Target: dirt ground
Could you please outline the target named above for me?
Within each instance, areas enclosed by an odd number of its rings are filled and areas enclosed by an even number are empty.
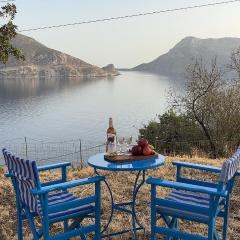
[[[15,195],[10,181],[4,177],[5,168],[0,169],[0,240],[12,240],[17,239],[16,225],[17,227],[16,218]],[[106,177],[114,193],[114,201],[117,202],[130,199],[135,178],[136,173],[132,172],[128,173],[116,173],[101,171],[100,173]],[[228,236],[230,240],[240,240],[240,179],[238,179],[235,185],[231,200],[230,216],[228,230]],[[150,239],[149,235],[150,235],[149,227],[150,223],[150,210],[149,206],[150,198],[150,186],[144,183],[137,196],[137,215],[139,220],[147,228],[147,239]],[[172,157],[167,157],[166,160],[165,165],[156,169],[147,172],[147,177],[152,176],[171,180],[175,180],[175,168],[171,163],[174,159]],[[127,215],[115,211],[113,220],[108,229],[109,232],[113,232],[131,226],[131,218]],[[102,184],[102,225],[107,223],[110,213],[110,198],[108,190],[104,184]],[[207,231],[206,225],[185,221],[180,221],[180,227],[186,231],[192,232],[205,235]],[[94,174],[93,170],[90,167],[82,169],[74,168],[69,169],[68,174],[68,179],[70,180],[93,176]],[[192,162],[218,166],[222,165],[223,160],[214,160],[203,158],[179,158],[175,157],[174,160],[176,159]],[[184,172],[185,176],[200,179],[206,179],[216,181],[217,177],[205,172],[199,172],[191,170],[185,170]],[[74,194],[81,196],[87,196],[93,192],[93,186],[83,187],[73,189]],[[42,182],[58,178],[61,174],[58,172],[46,172],[41,175]],[[33,238],[32,237],[31,233],[26,223],[24,225],[24,239],[28,240]],[[51,231],[53,234],[56,232],[62,231],[62,224],[57,224],[52,227]],[[168,193],[168,189],[158,188],[158,196],[164,196]],[[130,239],[130,235],[126,234],[119,237],[111,238],[113,239]],[[222,228],[222,223],[221,220],[217,222],[217,228],[220,232]],[[40,221],[37,219],[37,225],[40,226]],[[163,239],[160,235],[157,239]],[[92,239],[90,235],[88,239]],[[141,239],[141,232],[139,232],[140,236]]]

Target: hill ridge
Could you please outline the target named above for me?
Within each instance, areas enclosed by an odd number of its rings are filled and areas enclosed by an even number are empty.
[[[32,38],[21,34],[17,34],[16,38],[12,40],[13,45],[23,50],[26,60],[24,61],[19,61],[12,57],[11,56],[6,64],[0,64],[0,75],[5,76],[13,75],[24,76],[22,75],[29,76],[39,76],[39,75],[48,77],[53,76],[59,77],[63,75],[65,76],[90,77],[101,77],[118,75],[117,71],[112,64],[110,69],[109,67],[105,67],[101,68],[97,66],[91,64],[70,55],[48,47]]]
[[[205,38],[205,39],[189,36],[184,38],[176,44],[166,53],[159,56],[151,61],[147,63],[143,63],[135,67],[130,69],[136,71],[145,71],[153,73],[160,74],[168,76],[184,76],[186,72],[186,67],[194,60],[192,59],[201,58],[207,62],[212,61],[210,60],[217,56],[217,61],[220,66],[225,65],[229,63],[230,59],[230,55],[233,49],[240,46],[240,38],[229,37],[217,38]]]

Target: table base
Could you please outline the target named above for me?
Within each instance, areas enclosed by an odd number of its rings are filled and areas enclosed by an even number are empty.
[[[138,236],[137,231],[142,230],[143,230],[144,236],[144,240],[146,236],[146,232],[145,229],[139,221],[136,215],[136,209],[135,211],[136,204],[136,200],[137,194],[142,185],[145,183],[145,170],[141,170],[143,171],[138,171],[135,181],[133,189],[132,197],[132,201],[118,203],[114,203],[114,200],[112,191],[106,179],[105,178],[104,182],[110,194],[111,206],[111,213],[108,221],[101,232],[102,236],[101,237],[103,238],[120,235],[125,233],[132,232],[134,237],[133,239],[139,239]],[[133,228],[120,231],[113,233],[105,234],[109,226],[109,225],[112,221],[113,215],[115,210],[129,214],[132,216],[132,227]],[[100,175],[96,169],[95,170],[96,175]],[[139,184],[138,181],[142,176],[142,178]],[[126,208],[130,206],[130,209]]]

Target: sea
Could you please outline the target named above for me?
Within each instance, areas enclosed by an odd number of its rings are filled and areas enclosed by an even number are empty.
[[[137,139],[140,129],[150,121],[157,120],[159,114],[164,113],[168,108],[168,99],[169,91],[177,85],[176,81],[167,77],[148,73],[129,71],[121,71],[117,77],[101,78],[71,79],[38,79],[29,77],[20,79],[4,79],[0,80],[0,147],[7,146],[19,140],[22,142],[40,141],[38,142],[68,142],[76,140],[81,140],[85,145],[94,146],[105,142],[109,116],[113,118],[113,122],[118,135],[128,137],[133,135],[133,139]]]

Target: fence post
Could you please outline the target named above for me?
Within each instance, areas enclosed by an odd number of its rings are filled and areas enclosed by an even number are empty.
[[[25,155],[27,159],[28,151],[27,140],[26,135],[24,139],[25,141]]]
[[[82,143],[80,138],[79,141],[79,148],[80,160],[81,170],[83,168],[83,164],[82,151]]]

